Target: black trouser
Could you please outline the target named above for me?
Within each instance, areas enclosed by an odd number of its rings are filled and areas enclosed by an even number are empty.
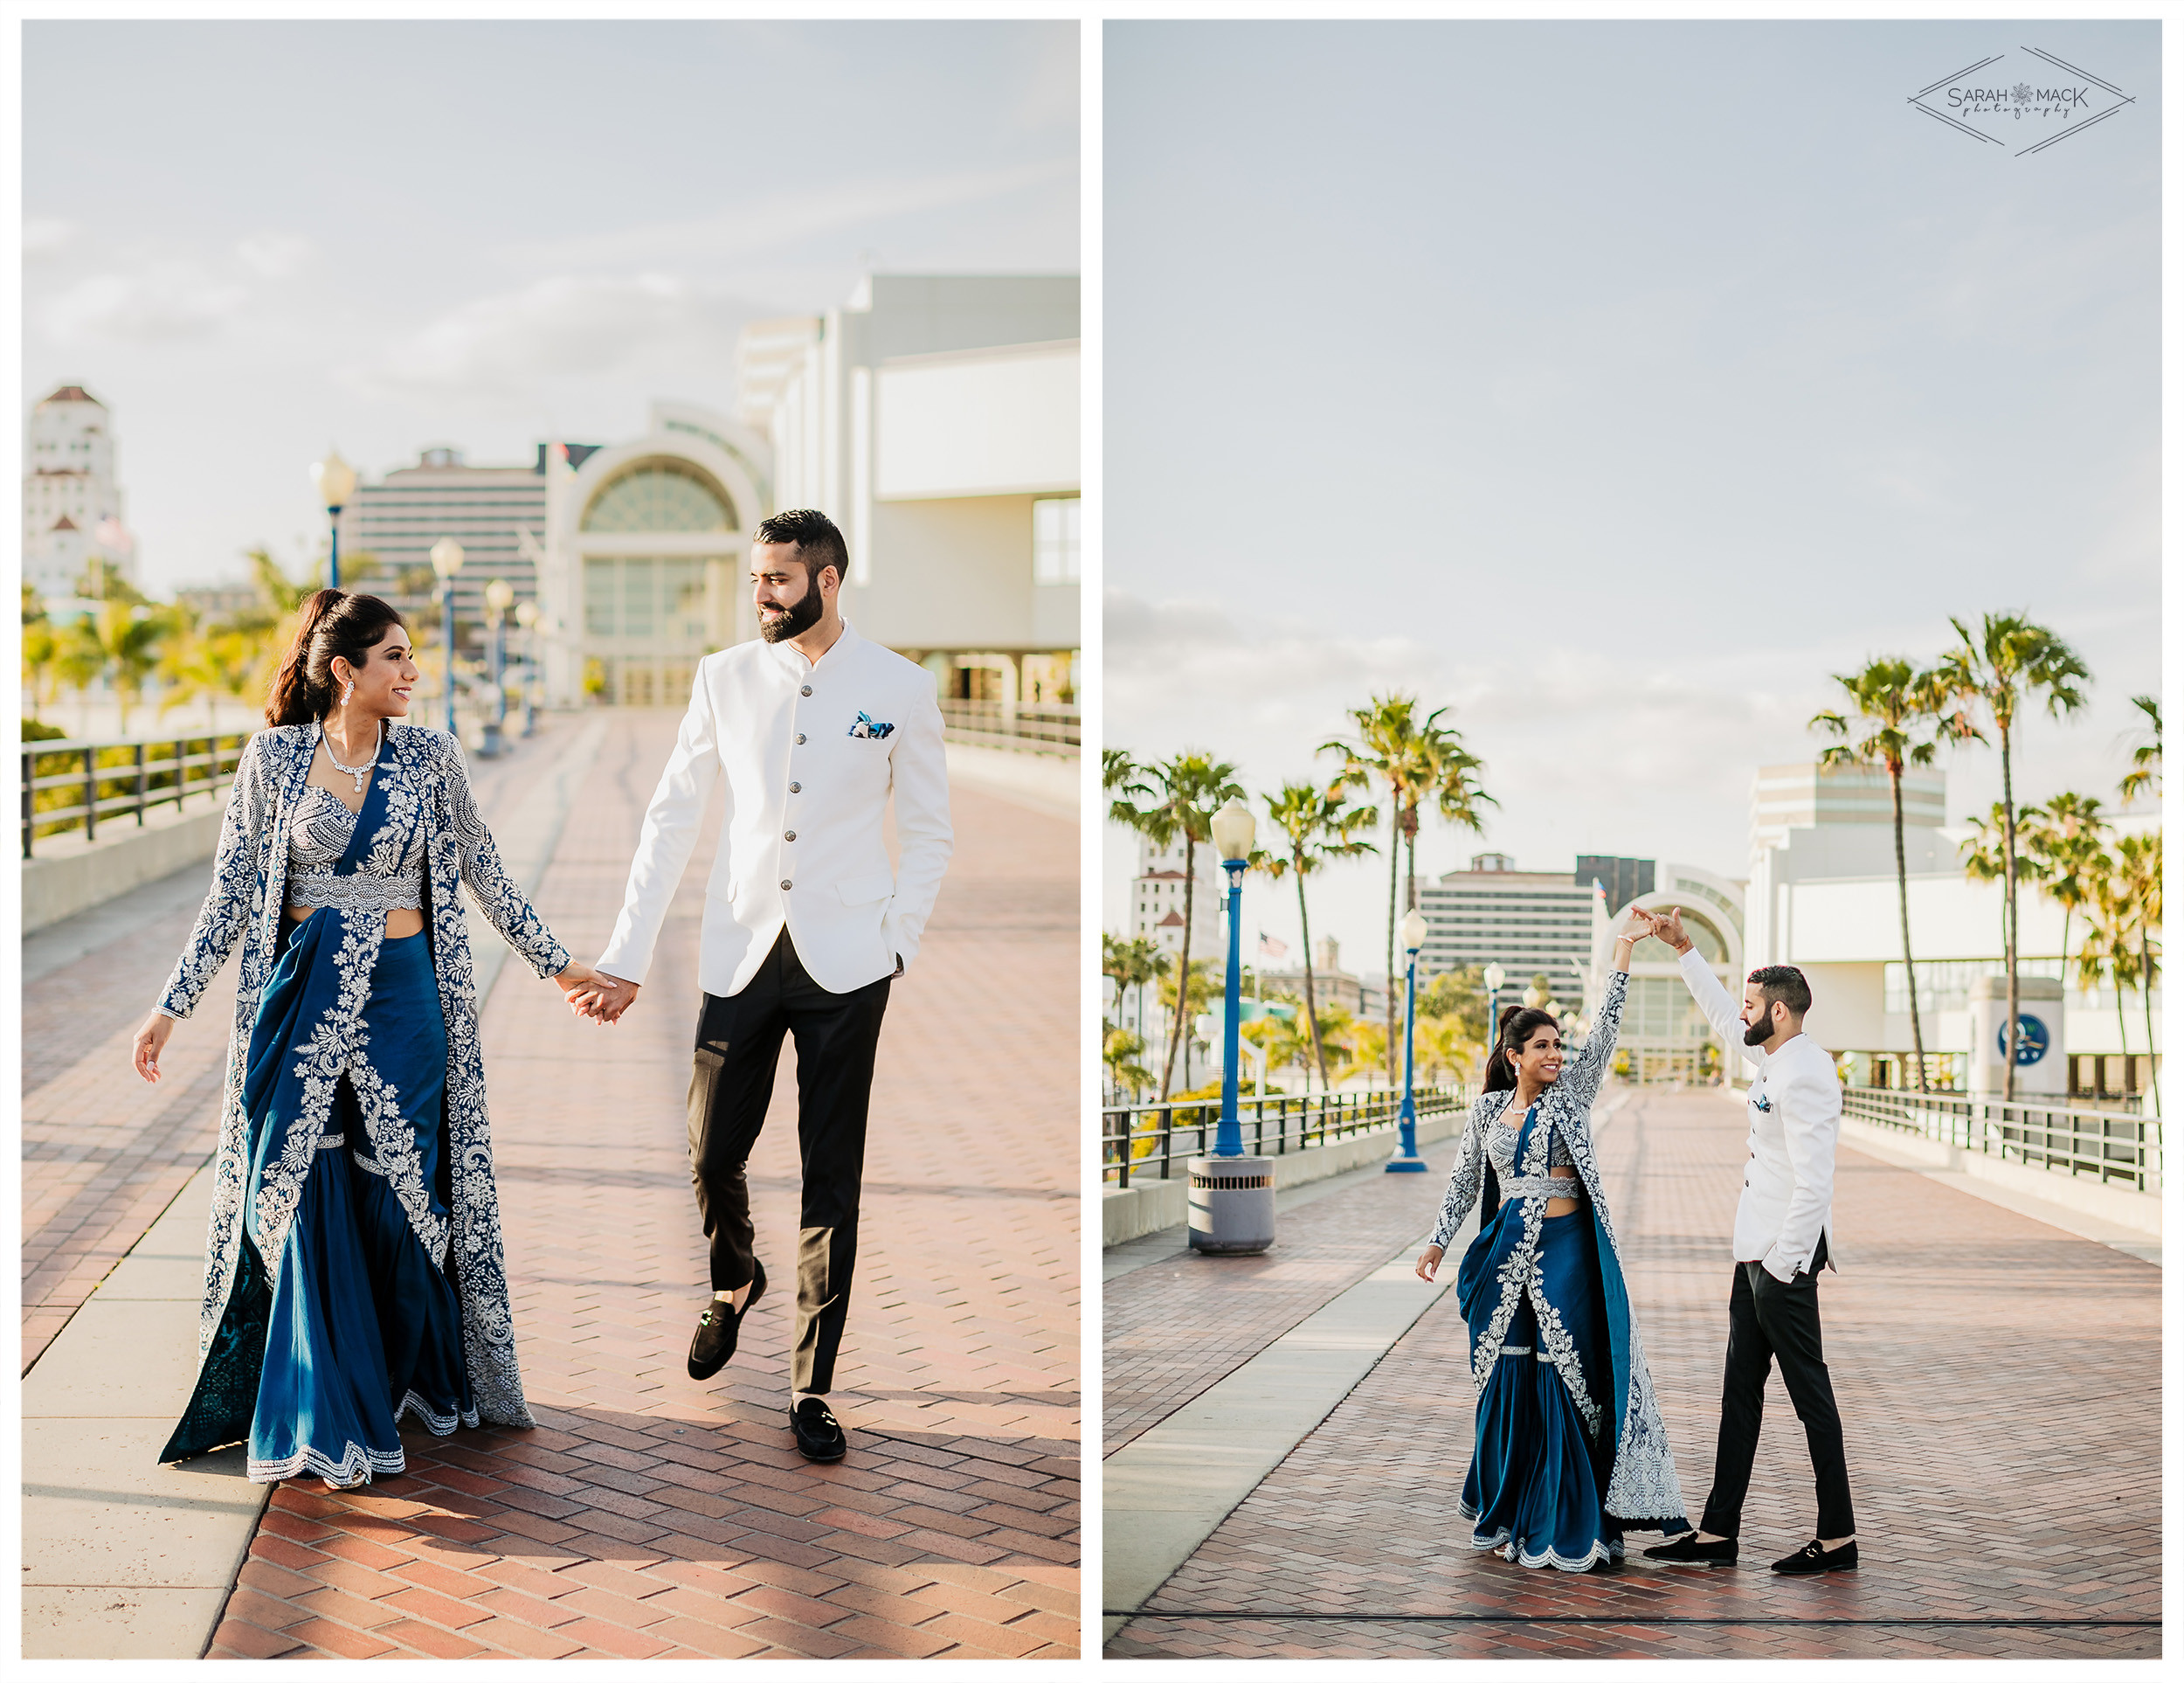
[[[753,1233],[745,1166],[765,1119],[784,1031],[796,1036],[802,1191],[791,1384],[798,1392],[829,1392],[854,1276],[862,1161],[877,1040],[890,988],[888,977],[845,994],[826,991],[807,975],[784,929],[755,977],[733,996],[703,995],[688,1107],[693,1181],[709,1250],[710,1279],[715,1292],[735,1290],[753,1279]]]
[[[1713,1480],[1700,1527],[1708,1534],[1736,1539],[1760,1430],[1765,1389],[1771,1362],[1779,1362],[1793,1405],[1806,1430],[1819,1508],[1817,1535],[1824,1540],[1852,1535],[1855,1529],[1841,1423],[1822,1349],[1815,1272],[1800,1271],[1787,1284],[1779,1281],[1756,1262],[1737,1263],[1730,1304],[1730,1327]],[[1819,1270],[1827,1260],[1824,1235],[1810,1268]]]

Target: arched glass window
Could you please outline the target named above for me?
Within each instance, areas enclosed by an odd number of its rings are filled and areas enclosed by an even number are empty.
[[[739,529],[734,505],[712,481],[690,467],[671,461],[652,460],[635,465],[615,478],[591,501],[580,523],[582,530],[602,532],[726,532]]]

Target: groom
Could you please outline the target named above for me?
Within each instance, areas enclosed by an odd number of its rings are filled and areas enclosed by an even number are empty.
[[[1822,1350],[1817,1278],[1829,1264],[1827,1240],[1842,1098],[1833,1058],[1801,1029],[1812,997],[1802,973],[1790,966],[1769,966],[1751,973],[1739,1011],[1683,929],[1679,909],[1653,918],[1654,933],[1677,952],[1684,982],[1715,1030],[1733,1044],[1740,1040],[1757,1070],[1748,1100],[1749,1156],[1733,1229],[1735,1264],[1713,1484],[1698,1530],[1645,1551],[1648,1558],[1678,1564],[1733,1564],[1741,1513],[1755,1454],[1769,1364],[1777,1362],[1796,1412],[1805,1427],[1819,1504],[1818,1538],[1772,1566],[1777,1574],[1806,1575],[1857,1568],[1858,1558],[1841,1424]]]
[[[647,973],[663,920],[692,851],[716,773],[726,774],[726,818],[708,881],[700,943],[701,1007],[688,1109],[692,1175],[708,1250],[712,1298],[701,1314],[688,1361],[693,1378],[710,1379],[735,1353],[742,1322],[766,1288],[765,1271],[755,1254],[745,1165],[765,1118],[784,1032],[796,1038],[802,1192],[789,1419],[798,1450],[811,1461],[840,1461],[847,1442],[827,1402],[850,1299],[870,1084],[889,984],[913,959],[952,849],[942,723],[930,673],[855,634],[837,606],[848,561],[841,533],[823,513],[794,509],[758,526],[750,570],[762,641],[735,645],[700,662],[687,716],[645,819],[617,927],[598,965],[602,981],[572,997],[585,1013],[612,1022],[629,1007]],[[891,794],[902,863],[891,868],[883,823]]]

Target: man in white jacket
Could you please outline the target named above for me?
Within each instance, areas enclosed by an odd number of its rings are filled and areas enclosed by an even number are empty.
[[[703,659],[678,739],[646,813],[619,921],[598,965],[600,982],[570,997],[586,1013],[613,1022],[629,1007],[647,972],[663,919],[688,860],[716,773],[726,775],[726,815],[708,884],[700,944],[701,1009],[688,1112],[693,1177],[708,1249],[713,1299],[702,1309],[688,1362],[693,1378],[708,1379],[734,1354],[742,1320],[765,1290],[765,1271],[756,1255],[744,1164],[764,1124],[784,1033],[796,1036],[802,1191],[789,1421],[800,1452],[816,1462],[841,1459],[847,1440],[827,1402],[850,1297],[871,1078],[890,981],[912,962],[952,849],[942,721],[930,673],[856,634],[838,610],[847,548],[833,522],[814,510],[772,516],[757,530],[750,571],[762,636]],[[893,798],[900,869],[891,867],[882,827]]]
[[[1749,1153],[1734,1224],[1730,1326],[1713,1482],[1698,1529],[1646,1551],[1647,1557],[1678,1564],[1733,1564],[1743,1505],[1756,1451],[1768,1368],[1777,1363],[1807,1439],[1820,1511],[1816,1539],[1772,1568],[1795,1576],[1856,1568],[1857,1550],[1841,1423],[1823,1353],[1816,1278],[1825,1266],[1842,1096],[1834,1059],[1801,1028],[1812,996],[1802,973],[1788,966],[1768,966],[1750,974],[1740,1010],[1683,932],[1678,910],[1654,918],[1654,933],[1676,951],[1685,983],[1715,1030],[1743,1052],[1756,1071],[1747,1100]]]

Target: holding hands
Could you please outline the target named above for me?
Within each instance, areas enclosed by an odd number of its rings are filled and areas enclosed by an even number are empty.
[[[637,997],[639,984],[610,975],[580,962],[573,962],[555,978],[573,1013],[606,1025],[614,1024]]]

